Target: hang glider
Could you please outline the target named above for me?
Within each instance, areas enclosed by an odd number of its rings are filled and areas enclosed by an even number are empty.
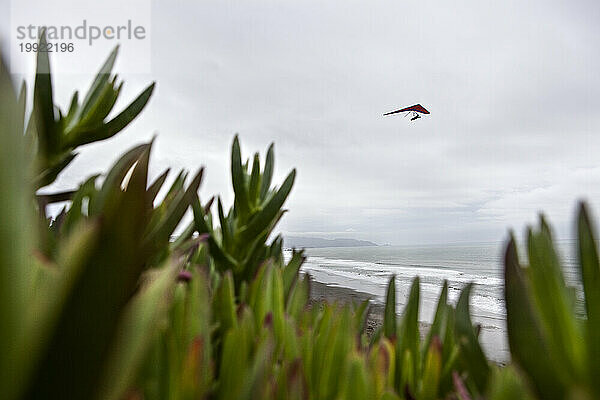
[[[394,114],[398,113],[407,112],[405,116],[412,112],[413,117],[412,115],[411,121],[413,121],[421,117],[420,113],[421,114],[430,114],[430,112],[421,105],[417,104],[412,106],[393,111],[383,114],[385,116]]]

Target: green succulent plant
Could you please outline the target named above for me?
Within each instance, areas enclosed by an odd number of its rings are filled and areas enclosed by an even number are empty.
[[[599,398],[600,394],[598,361],[600,354],[600,267],[594,230],[587,208],[583,202],[580,206],[577,225],[578,239],[579,270],[585,301],[585,316],[581,319],[576,310],[575,290],[566,285],[557,251],[554,248],[551,229],[542,216],[538,230],[529,229],[527,237],[528,265],[523,265],[519,260],[515,238],[511,238],[507,246],[505,257],[505,292],[509,343],[514,362],[520,367],[537,398],[552,399],[580,398],[585,399]]]
[[[48,52],[37,52],[37,65],[33,98],[33,110],[26,128],[30,147],[36,149],[34,156],[33,180],[35,189],[51,184],[57,177],[73,160],[77,154],[74,150],[79,146],[107,139],[122,131],[144,109],[152,94],[155,84],[150,85],[132,102],[115,116],[109,119],[109,115],[113,110],[123,85],[112,72],[118,50],[117,46],[109,56],[97,75],[85,96],[80,100],[77,90],[73,95],[68,110],[65,112],[55,105],[53,97],[53,85]],[[46,40],[45,33],[41,33],[40,44],[43,49]]]
[[[422,341],[419,320],[420,281],[418,277],[414,279],[401,321],[397,321],[396,310],[395,277],[392,277],[388,285],[383,325],[373,338],[377,340],[381,334],[393,344],[395,359],[395,374],[393,380],[396,392],[402,394],[407,398],[424,399],[436,399],[446,397],[457,389],[457,384],[468,388],[468,392],[478,396],[486,393],[490,374],[490,367],[478,341],[478,328],[472,324],[469,309],[469,301],[472,285],[467,285],[463,290],[455,307],[448,303],[448,283],[444,281],[432,324]]]
[[[241,288],[241,283],[249,281],[257,272],[260,265],[269,257],[278,261],[282,260],[282,249],[283,241],[280,235],[275,237],[270,244],[266,244],[276,225],[285,212],[282,207],[290,192],[294,182],[296,171],[292,170],[279,188],[272,188],[271,184],[274,167],[274,145],[270,146],[267,153],[264,169],[260,170],[260,159],[257,152],[254,156],[251,171],[248,160],[242,165],[241,152],[237,135],[233,142],[231,160],[231,173],[235,199],[233,206],[226,214],[220,198],[217,199],[218,227],[213,228],[211,215],[207,215],[198,202],[194,208],[194,216],[198,232],[209,234],[208,241],[215,268],[218,272],[231,271],[237,288]],[[294,252],[284,274],[287,292],[303,260],[302,252]]]
[[[293,169],[279,187],[273,185],[274,146],[268,148],[263,168],[258,154],[243,163],[239,138],[234,138],[231,151],[231,175],[235,198],[228,211],[219,196],[202,203],[198,194],[204,170],[192,176],[182,170],[165,191],[168,169],[150,183],[148,176],[152,142],[131,148],[103,175],[92,175],[71,192],[38,194],[36,190],[53,182],[75,157],[78,146],[106,139],[121,131],[140,113],[152,95],[153,83],[116,117],[109,118],[122,86],[111,73],[118,52],[114,49],[81,103],[76,92],[66,113],[54,104],[48,53],[39,53],[31,114],[27,115],[26,85],[18,94],[2,59],[0,65],[0,235],[0,383],[4,399],[73,398],[100,399],[382,399],[463,399],[599,399],[597,380],[600,376],[600,267],[592,224],[586,207],[581,205],[578,223],[580,272],[585,302],[585,316],[577,315],[573,289],[566,286],[548,224],[542,219],[539,230],[528,232],[528,266],[520,263],[514,238],[508,243],[505,260],[505,291],[509,343],[514,364],[504,367],[489,363],[483,351],[468,307],[472,285],[464,287],[455,306],[448,301],[448,284],[444,282],[432,323],[424,337],[419,326],[420,279],[414,279],[402,314],[396,314],[396,282],[392,276],[387,289],[383,326],[371,336],[364,332],[370,304],[318,304],[310,301],[310,276],[299,272],[306,256],[295,249],[285,258],[281,235],[272,237],[296,178]],[[49,219],[46,214],[47,204],[66,201],[63,210]],[[191,210],[194,218],[186,224],[185,214]]]
[[[51,223],[45,217],[45,204],[65,195],[47,195],[35,206],[35,191],[42,181],[35,176],[55,177],[66,164],[57,169],[53,162],[39,169],[40,165],[65,151],[72,152],[78,145],[109,137],[119,131],[116,127],[131,120],[139,111],[115,117],[121,123],[103,124],[104,112],[109,113],[119,92],[106,83],[116,53],[112,54],[83,104],[88,110],[77,112],[77,101],[72,102],[72,116],[55,118],[47,53],[39,53],[33,108],[27,129],[25,85],[18,97],[4,63],[0,63],[0,124],[3,166],[0,181],[7,195],[2,197],[0,233],[3,242],[0,261],[0,315],[4,321],[0,383],[5,398],[108,398],[100,394],[109,387],[116,390],[128,387],[117,370],[131,375],[150,343],[148,330],[153,330],[167,312],[170,295],[176,284],[177,272],[183,265],[177,251],[163,252],[169,245],[169,237],[193,199],[201,180],[201,174],[197,175],[182,196],[160,202],[158,207],[154,208],[155,188],[148,185],[148,166],[151,144],[137,146],[125,154],[106,175],[101,185],[92,177],[67,196],[73,200]],[[82,136],[82,127],[95,127],[96,136]],[[143,108],[147,99],[135,106]]]

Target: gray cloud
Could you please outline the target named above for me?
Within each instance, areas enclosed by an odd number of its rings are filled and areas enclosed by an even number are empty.
[[[155,173],[167,166],[192,169],[202,164],[208,167],[203,193],[221,192],[229,203],[231,199],[227,157],[233,134],[239,131],[246,157],[276,141],[277,177],[281,180],[293,166],[300,171],[281,230],[288,232],[352,237],[395,243],[502,240],[510,226],[520,230],[544,208],[562,236],[569,236],[575,201],[586,197],[599,209],[600,112],[600,54],[600,4],[595,1],[466,1],[411,4],[391,1],[203,2],[153,1],[152,76],[127,74],[125,98],[131,98],[152,78],[160,84],[147,112],[120,138],[85,149],[74,167],[61,178],[57,186],[69,186],[81,180],[85,169],[102,170],[126,147],[159,132],[155,154]],[[412,124],[401,116],[382,118],[381,113],[421,101],[433,114]],[[65,104],[72,87],[85,88],[90,77],[63,76],[58,97]],[[121,63],[136,54],[121,54]]]

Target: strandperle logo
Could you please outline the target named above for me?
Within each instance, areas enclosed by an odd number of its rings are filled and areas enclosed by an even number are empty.
[[[16,27],[17,35],[17,40],[28,40],[37,41],[45,29],[47,41],[86,40],[91,47],[95,41],[103,39],[110,40],[142,40],[146,38],[146,29],[144,26],[135,24],[129,19],[126,24],[118,25],[98,25],[88,24],[88,21],[84,19],[81,25],[76,26],[66,25],[57,26],[51,25],[38,26],[34,25],[21,25]]]

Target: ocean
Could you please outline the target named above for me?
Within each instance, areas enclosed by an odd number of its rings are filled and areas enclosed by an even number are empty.
[[[443,281],[448,280],[450,302],[455,304],[462,288],[471,281],[475,284],[470,303],[472,317],[475,323],[481,324],[480,340],[488,358],[498,362],[509,362],[510,356],[506,333],[506,315],[503,294],[503,255],[505,243],[486,243],[482,244],[461,244],[426,246],[394,246],[327,248],[306,248],[307,260],[301,270],[311,275],[315,280],[331,286],[341,286],[372,295],[372,302],[384,303],[386,287],[391,276],[396,275],[397,297],[397,313],[403,312],[413,278],[419,275],[421,291],[420,321],[431,323]],[[569,285],[576,287],[581,301],[581,290],[576,263],[575,243],[570,241],[557,242],[557,248],[563,264],[564,274]]]

